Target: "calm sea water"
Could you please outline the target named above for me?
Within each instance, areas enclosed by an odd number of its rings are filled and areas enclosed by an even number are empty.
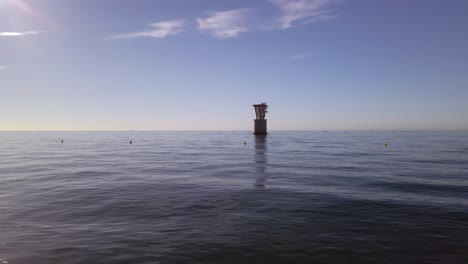
[[[456,132],[273,132],[265,137],[256,137],[249,132],[0,132],[0,263],[64,263],[68,264],[81,263],[468,263],[468,133]]]

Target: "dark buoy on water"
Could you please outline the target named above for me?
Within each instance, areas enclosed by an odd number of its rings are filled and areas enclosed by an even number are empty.
[[[245,145],[248,143],[245,141],[242,143]]]
[[[131,140],[130,139],[129,144],[133,144],[133,141]]]
[[[61,141],[62,145],[64,142],[63,138]]]
[[[256,117],[254,121],[254,134],[258,134],[263,135],[267,134],[267,120],[265,119],[265,115],[268,111],[267,110],[268,106],[265,101],[265,103],[257,104],[253,105],[255,109]]]
[[[385,141],[384,146],[387,147],[388,145],[387,141],[386,143]]]

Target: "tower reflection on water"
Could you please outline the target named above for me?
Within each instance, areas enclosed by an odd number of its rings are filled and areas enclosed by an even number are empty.
[[[266,139],[267,135],[262,134],[264,135],[255,135],[255,161],[256,175],[255,182],[254,186],[257,188],[265,188],[266,186],[266,171],[267,159],[266,154],[267,148]]]

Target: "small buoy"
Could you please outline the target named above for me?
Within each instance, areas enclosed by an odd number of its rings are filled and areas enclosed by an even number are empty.
[[[129,142],[129,144],[132,144],[133,143],[131,139]]]
[[[385,141],[384,146],[387,147],[388,145],[387,141],[386,143]]]
[[[245,145],[248,143],[245,141],[242,143]]]
[[[61,141],[62,145],[64,142],[63,138]]]

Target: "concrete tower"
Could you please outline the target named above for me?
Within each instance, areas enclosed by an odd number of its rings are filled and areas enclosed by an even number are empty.
[[[254,121],[254,134],[267,134],[267,120],[265,119],[265,115],[268,111],[267,112],[268,105],[265,103],[260,103],[262,104],[257,104],[253,105],[255,109],[256,117]]]

